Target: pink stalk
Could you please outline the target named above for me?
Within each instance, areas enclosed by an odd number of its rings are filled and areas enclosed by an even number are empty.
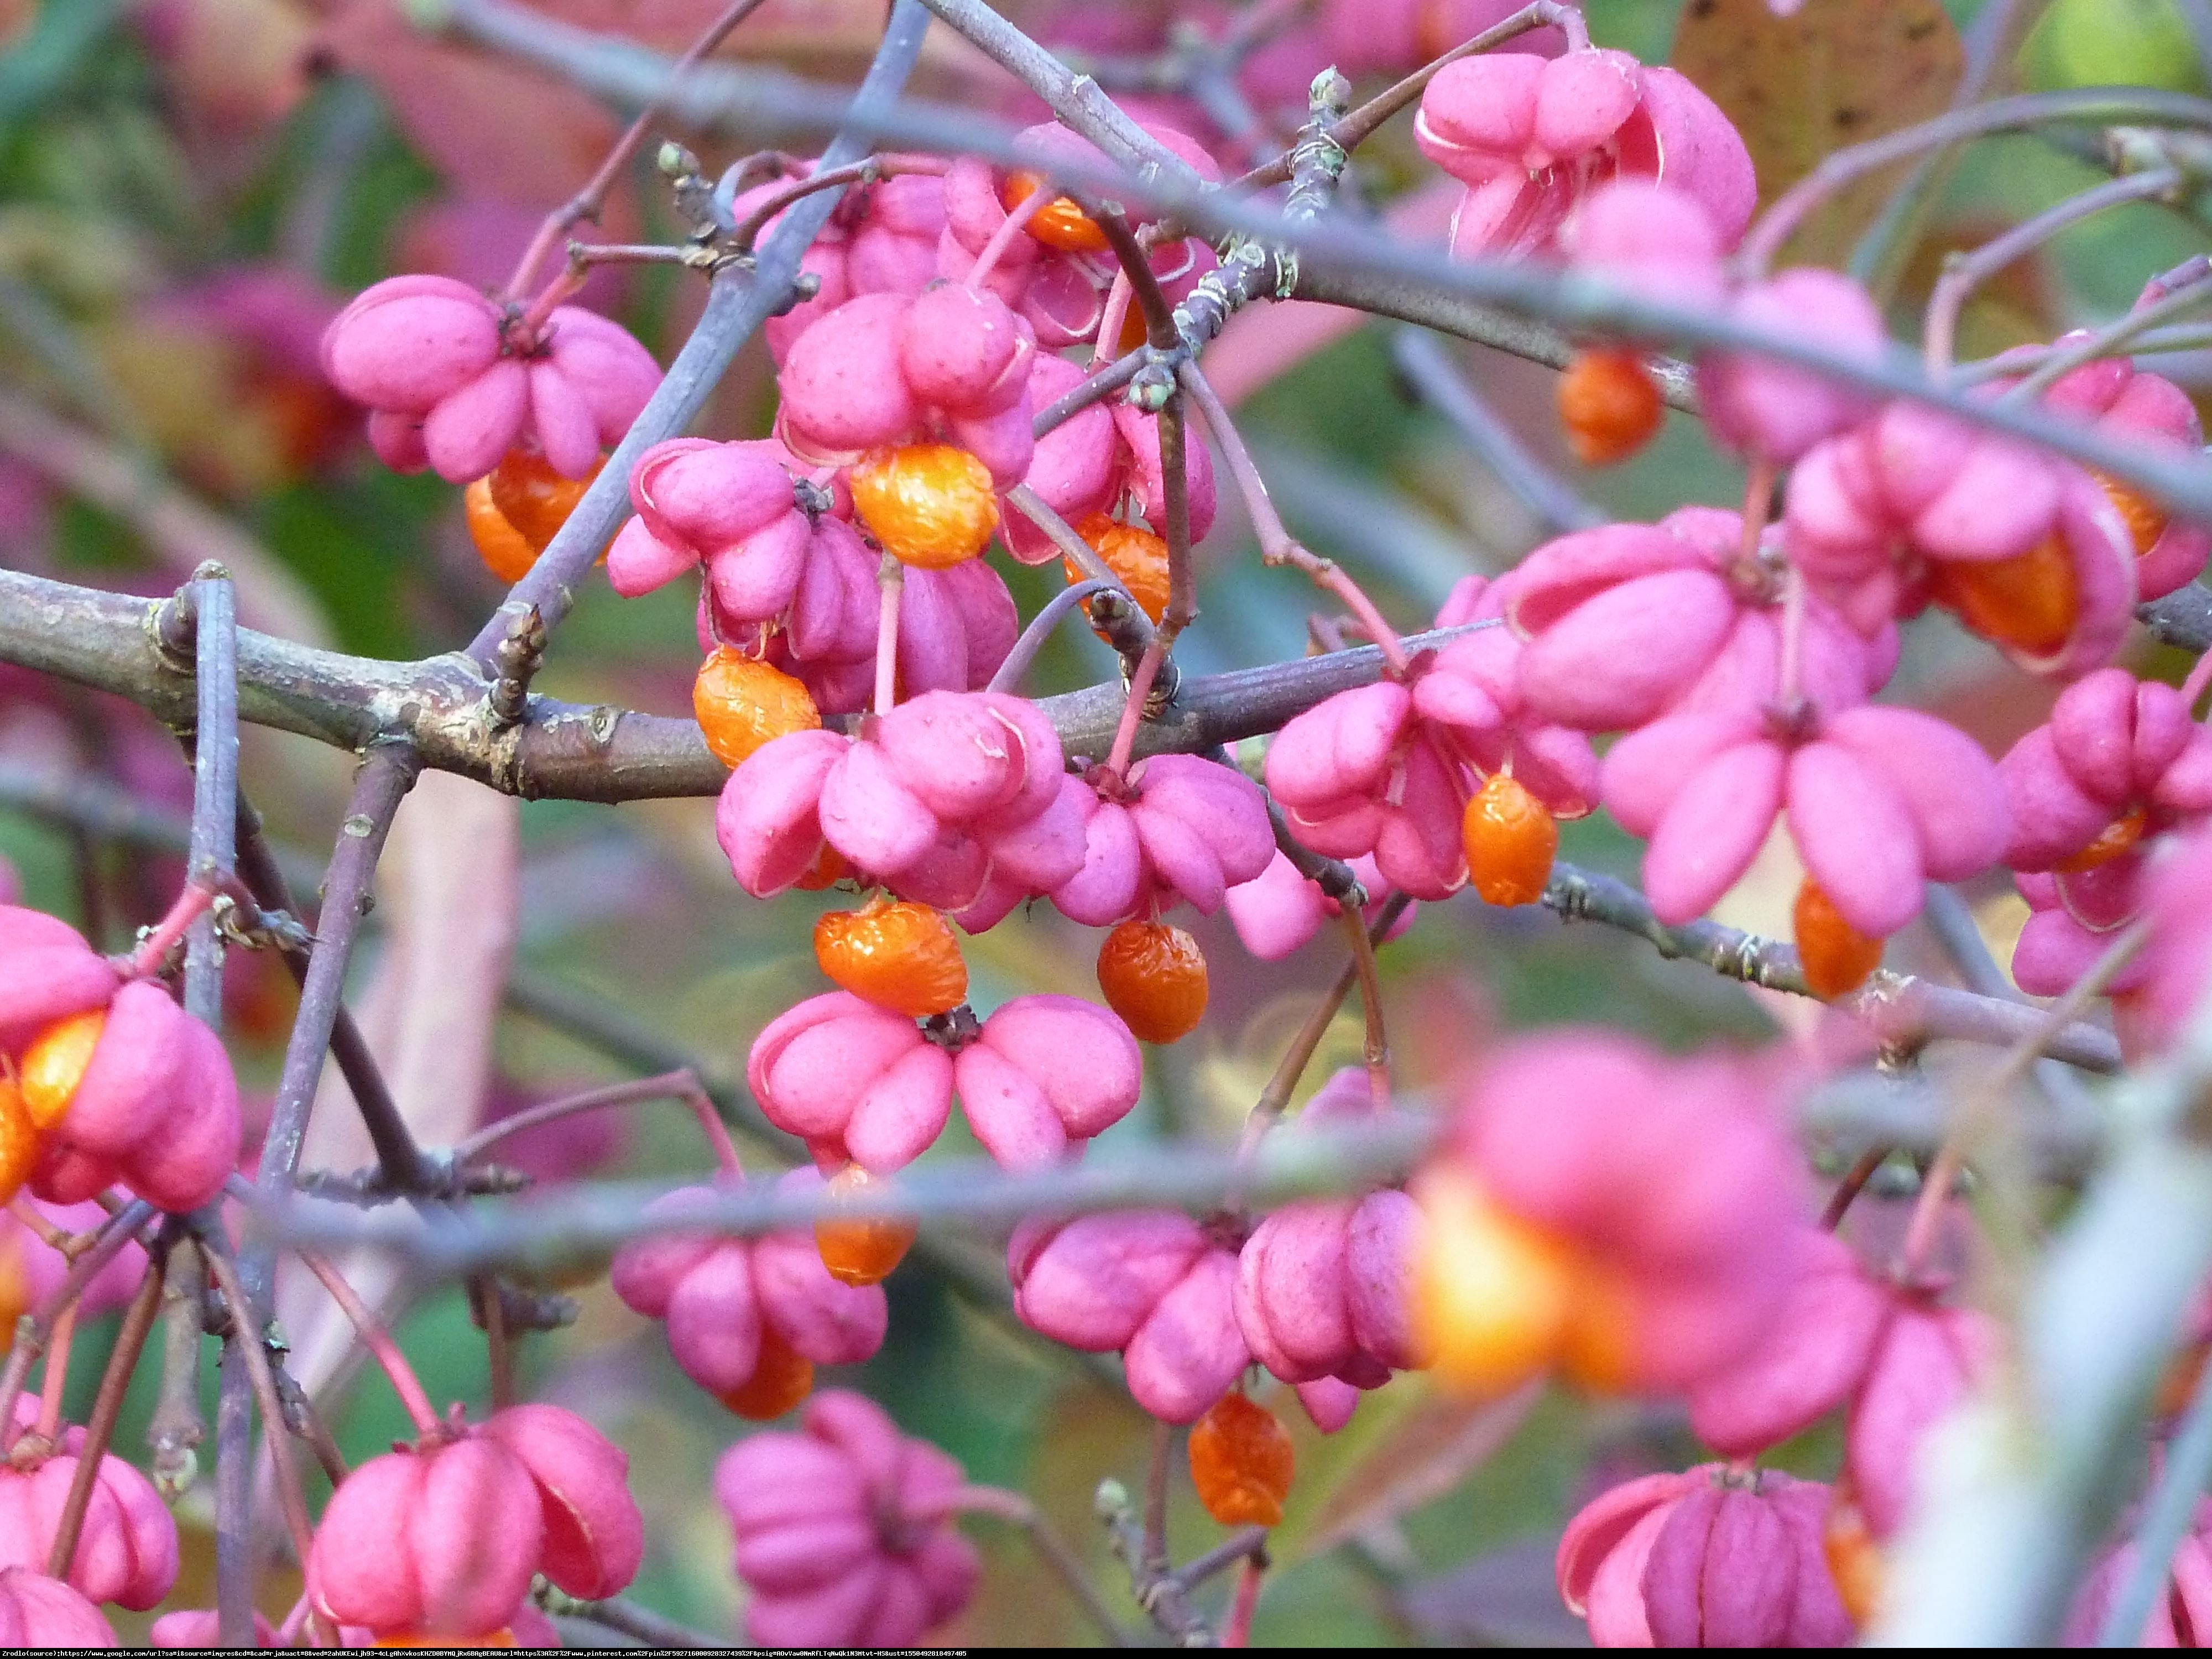
[[[134,977],[148,977],[158,972],[169,951],[182,939],[192,923],[212,905],[215,893],[190,882],[182,890],[167,914],[149,932],[147,937],[128,959],[128,973]]]
[[[878,634],[877,645],[873,711],[878,716],[887,713],[895,706],[899,605],[903,584],[903,566],[888,551],[883,556],[878,577],[880,598]]]
[[[350,1286],[329,1262],[313,1254],[301,1250],[300,1258],[332,1297],[387,1376],[420,1438],[434,1441],[442,1437],[442,1427],[427,1395],[405,1358],[381,1325]]]
[[[1133,293],[1126,270],[1117,269],[1105,302],[1100,325],[1094,341],[1093,364],[1115,356],[1127,312]]]
[[[2212,684],[2212,652],[2200,656],[2183,684],[2181,692],[2185,706],[2193,710],[2209,684]]]
[[[45,1370],[40,1413],[35,1425],[35,1433],[51,1446],[58,1443],[69,1361],[78,1308],[74,1303],[58,1317],[45,1358]]]
[[[1049,185],[1042,185],[1007,216],[979,252],[975,263],[964,280],[964,286],[977,292],[1016,235],[1022,234],[1030,220],[1056,198],[1049,192]]]
[[[1264,1572],[1252,1556],[1247,1556],[1239,1565],[1237,1582],[1229,1616],[1219,1639],[1223,1648],[1243,1648],[1249,1645],[1250,1631]]]
[[[1105,767],[1115,778],[1125,778],[1133,747],[1135,732],[1165,653],[1165,647],[1158,635],[1146,650],[1129,681],[1127,696]]]
[[[554,278],[523,313],[516,326],[516,331],[523,339],[533,341],[554,310],[571,298],[585,286],[586,276],[583,270],[571,264]]]

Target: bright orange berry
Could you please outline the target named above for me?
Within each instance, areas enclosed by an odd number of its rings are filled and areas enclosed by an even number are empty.
[[[1170,1044],[1189,1033],[1200,1022],[1208,1000],[1207,964],[1194,939],[1182,929],[1158,922],[1127,921],[1112,929],[1101,948],[1097,964],[1097,979],[1108,1004],[1138,1038],[1153,1044]]]
[[[915,1223],[889,1218],[872,1217],[865,1219],[817,1221],[814,1231],[818,1251],[825,1268],[834,1279],[848,1285],[865,1285],[880,1283],[894,1270],[911,1246],[919,1231]],[[849,1164],[829,1182],[832,1194],[849,1194],[864,1188],[878,1179],[856,1164]]]
[[[857,515],[883,549],[906,564],[933,569],[948,568],[982,553],[1000,520],[994,490],[989,470],[972,453],[945,443],[921,443],[869,452],[847,475]]]
[[[1027,233],[1038,241],[1066,252],[1107,252],[1111,246],[1103,230],[1065,195],[1048,203],[1032,216],[1025,227]],[[1001,204],[1010,213],[1044,187],[1044,179],[1034,172],[1020,171],[1011,173],[1001,191]]]
[[[2123,483],[2101,472],[2092,471],[2092,475],[2118,511],[2130,536],[2136,556],[2145,556],[2163,534],[2169,520],[2165,509]]]
[[[2055,534],[2026,554],[1999,561],[1929,561],[1929,592],[1931,598],[1954,611],[1966,627],[1987,639],[2040,657],[2057,651],[2072,631],[2080,611],[2078,584],[2073,565]]]
[[[497,579],[510,585],[520,580],[535,563],[539,550],[533,548],[494,503],[490,474],[469,483],[464,493],[465,516],[471,539],[488,570]]]
[[[40,1126],[33,1121],[14,1079],[0,1079],[0,1205],[11,1200],[35,1167],[41,1151]],[[11,1243],[4,1264],[8,1274],[21,1280]],[[0,1291],[6,1289],[6,1276],[0,1274]]]
[[[1224,1395],[1193,1424],[1187,1443],[1189,1468],[1196,1494],[1210,1516],[1223,1525],[1279,1525],[1295,1471],[1294,1450],[1287,1432],[1274,1415],[1237,1391]]]
[[[1808,877],[1802,882],[1793,908],[1793,933],[1808,988],[1818,997],[1833,1000],[1856,990],[1881,964],[1884,941],[1859,933],[1839,913],[1825,890]]]
[[[736,1415],[751,1421],[769,1421],[783,1416],[806,1398],[813,1385],[812,1362],[795,1352],[773,1328],[763,1327],[759,1359],[752,1376],[740,1387],[718,1396],[721,1403]]]
[[[1490,1399],[1504,1395],[1551,1366],[1568,1338],[1580,1285],[1580,1265],[1571,1247],[1496,1203],[1474,1179],[1441,1169],[1425,1178],[1417,1194],[1427,1223],[1425,1245],[1415,1263],[1414,1310],[1423,1346],[1433,1354],[1438,1380],[1458,1392]]]
[[[805,686],[793,677],[727,647],[719,647],[705,659],[694,682],[694,712],[710,750],[724,764],[734,769],[757,750],[775,738],[821,726],[819,712]]]
[[[826,913],[814,928],[814,951],[822,970],[841,988],[878,1006],[916,1019],[948,1012],[965,1000],[968,973],[953,930],[939,912],[927,905],[886,900],[879,895],[857,911]]]
[[[1170,594],[1168,552],[1166,541],[1144,526],[1123,524],[1103,513],[1090,514],[1076,526],[1078,532],[1121,582],[1147,617],[1158,623],[1164,613]],[[1085,579],[1085,574],[1071,561],[1063,559],[1064,570],[1071,586]]]
[[[1462,817],[1462,839],[1471,884],[1486,902],[1499,906],[1525,905],[1540,900],[1548,881],[1558,844],[1558,827],[1550,811],[1513,777],[1503,772],[1492,775],[1468,804]]]
[[[1557,406],[1569,447],[1578,461],[1588,466],[1608,465],[1624,460],[1641,449],[1658,430],[1664,415],[1658,389],[1635,352],[1615,349],[1589,349],[1577,352],[1565,370],[1557,386]]]
[[[2145,811],[2139,805],[2108,824],[2086,848],[2056,866],[2057,872],[2079,874],[2108,862],[2134,848],[2142,838],[2147,827]]]
[[[825,842],[807,871],[794,883],[799,890],[807,891],[823,890],[852,876],[853,872],[848,863],[836,849]]]
[[[64,1116],[85,1073],[106,1024],[106,1009],[98,1009],[58,1021],[41,1031],[25,1052],[19,1075],[21,1103],[32,1123],[40,1130],[51,1127]]]
[[[556,472],[541,455],[516,449],[508,453],[489,476],[490,501],[537,554],[549,545],[596,477],[601,465],[596,462],[586,477],[572,480]]]
[[[1887,1565],[1861,1512],[1842,1484],[1833,1489],[1824,1522],[1822,1541],[1824,1559],[1842,1604],[1854,1623],[1863,1629],[1874,1623],[1879,1613]]]

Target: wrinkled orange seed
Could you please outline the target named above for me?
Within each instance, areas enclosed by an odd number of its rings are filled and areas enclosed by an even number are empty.
[[[1111,245],[1103,229],[1068,198],[1061,196],[1045,204],[1030,217],[1024,229],[1038,242],[1067,252],[1107,252]],[[1043,179],[1034,172],[1018,171],[1010,174],[1001,191],[1001,204],[1011,214],[1045,185]]]
[[[101,1008],[60,1020],[43,1030],[25,1052],[18,1078],[21,1102],[32,1123],[41,1130],[52,1127],[64,1116],[89,1065],[106,1024],[106,1012]]]
[[[880,1007],[917,1019],[947,1012],[964,1000],[968,981],[966,966],[952,929],[939,913],[926,905],[886,900],[879,896],[857,911],[827,913],[817,921],[814,932],[814,949],[822,971],[842,988]]]
[[[1195,1028],[1204,1015],[1209,992],[1207,964],[1194,939],[1182,929],[1158,922],[1127,921],[1113,928],[1101,947],[1097,966],[1098,981],[1108,1004],[1140,1040],[1155,1044],[1173,1043]]]
[[[752,1376],[739,1387],[717,1397],[733,1413],[750,1421],[769,1421],[781,1417],[804,1401],[813,1388],[813,1363],[794,1351],[772,1327],[763,1328],[759,1358]]]
[[[1087,515],[1076,527],[1079,533],[1128,591],[1144,613],[1156,623],[1162,618],[1170,595],[1168,550],[1165,540],[1142,526],[1126,525],[1103,513]],[[1072,560],[1063,560],[1063,568],[1071,586],[1086,578]]]
[[[1224,1395],[1193,1424],[1187,1443],[1189,1468],[1196,1493],[1210,1516],[1223,1525],[1278,1526],[1295,1473],[1294,1451],[1288,1434],[1273,1414],[1237,1392]]]
[[[857,516],[884,550],[905,564],[933,570],[950,568],[982,553],[1000,520],[990,471],[969,452],[942,443],[921,443],[870,452],[849,469],[848,478]]]
[[[814,1228],[817,1249],[826,1270],[840,1282],[854,1285],[874,1285],[887,1278],[902,1259],[919,1232],[915,1223],[891,1218],[871,1218],[864,1219],[817,1221]],[[849,1164],[829,1182],[832,1194],[851,1194],[866,1188],[878,1179],[856,1164]]]
[[[2080,615],[2078,580],[2065,549],[2055,533],[2026,554],[1998,561],[1929,561],[1928,585],[1930,598],[1953,610],[1967,628],[1988,639],[2036,656],[2051,655],[2065,643]]]
[[[1487,903],[1501,906],[1520,906],[1539,901],[1548,882],[1558,845],[1558,827],[1550,811],[1513,777],[1503,772],[1492,775],[1468,802],[1462,817],[1462,837],[1471,885]]]
[[[705,659],[694,682],[694,711],[710,750],[726,765],[734,769],[757,750],[776,738],[821,726],[819,712],[805,685],[793,677],[727,647],[719,647]]]
[[[15,1079],[0,1078],[0,1205],[11,1201],[35,1168],[42,1149],[40,1127],[33,1120]],[[7,1272],[20,1277],[12,1245],[4,1262]],[[0,1288],[7,1282],[0,1278]]]
[[[1664,411],[1657,387],[1634,351],[1590,348],[1576,353],[1557,385],[1557,406],[1569,447],[1578,461],[1588,466],[1614,465],[1639,451],[1660,428]]]
[[[2136,557],[2145,556],[2163,535],[2169,521],[2166,511],[2131,488],[2103,473],[2093,471],[2092,475],[2118,512],[2129,533]]]
[[[465,517],[470,538],[485,567],[495,577],[510,585],[521,580],[533,566],[538,553],[494,504],[489,474],[470,483],[464,491]]]

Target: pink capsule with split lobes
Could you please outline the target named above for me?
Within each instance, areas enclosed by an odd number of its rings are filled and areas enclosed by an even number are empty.
[[[0,1644],[14,1649],[108,1649],[121,1645],[114,1632],[97,1608],[76,1589],[34,1568],[14,1566],[0,1571]]]
[[[954,1528],[950,1504],[964,1483],[959,1466],[936,1447],[902,1437],[882,1409],[858,1395],[834,1389],[819,1394],[803,1413],[801,1433],[755,1433],[724,1454],[714,1472],[714,1490],[736,1534],[736,1575],[747,1584],[746,1634],[756,1644],[802,1647],[908,1646],[963,1607],[973,1595],[978,1571],[977,1555]]]
[[[134,1611],[144,1611],[163,1601],[173,1586],[179,1563],[176,1526],[159,1494],[143,1473],[111,1454],[103,1454],[64,1579],[72,1589],[94,1602],[114,1602]],[[86,1443],[83,1428],[71,1425],[63,1436],[59,1450],[32,1468],[0,1469],[0,1568],[45,1571]]]
[[[1244,949],[1260,961],[1275,961],[1287,957],[1309,942],[1327,922],[1340,915],[1340,907],[1278,851],[1258,878],[1229,889],[1223,896],[1225,909]],[[1362,854],[1351,860],[1351,867],[1370,899],[1364,913],[1371,928],[1390,896],[1389,884],[1370,855]],[[1408,904],[1384,937],[1394,939],[1411,926],[1417,906]]]
[[[1859,1510],[1874,1537],[1885,1540],[1895,1533],[1907,1516],[1919,1483],[1923,1450],[1930,1431],[1965,1401],[2002,1352],[2003,1334],[1996,1321],[1977,1310],[1942,1306],[1924,1293],[1893,1290],[1890,1311],[1850,1404],[1845,1431],[1844,1468]]]
[[[1083,818],[1084,854],[1081,868],[1052,892],[1054,903],[1066,915],[1088,925],[1108,925],[1139,913],[1152,914],[1186,902],[1204,916],[1218,912],[1229,889],[1263,874],[1275,850],[1264,798],[1257,787],[1236,769],[1194,757],[1162,755],[1133,768],[1122,799],[1077,799]]]
[[[1192,1423],[1232,1387],[1252,1358],[1234,1313],[1237,1256],[1180,1212],[1143,1211],[1086,1216],[1062,1224],[1028,1222],[1016,1231],[1007,1249],[1017,1314],[1033,1329],[1083,1352],[1122,1352],[1129,1391],[1140,1407],[1165,1423]]]
[[[628,1455],[577,1414],[550,1404],[526,1403],[496,1411],[473,1433],[505,1449],[524,1468],[536,1489],[542,1526],[542,1547],[536,1568],[558,1589],[581,1600],[601,1600],[627,1588],[643,1561],[643,1521],[628,1488]]]
[[[121,985],[121,978],[112,963],[93,950],[76,930],[53,916],[13,904],[0,905],[0,1050],[17,1058],[40,1033],[58,1021],[107,1006]]]
[[[634,598],[706,562],[715,574],[718,603],[734,620],[762,622],[789,606],[812,527],[797,506],[791,477],[771,443],[721,444],[682,438],[655,446],[642,455],[630,474],[629,495],[637,516],[624,525],[608,552],[609,579],[617,592]]]
[[[1727,289],[1720,238],[1701,204],[1682,190],[1644,179],[1622,179],[1595,189],[1577,208],[1560,232],[1561,245],[1574,269],[1590,270],[1639,295],[1672,303],[1718,303]]]
[[[1142,1059],[1134,1038],[1115,1013],[1076,998],[1039,994],[1014,999],[985,1019],[978,1040],[963,1048],[954,1061],[954,1082],[970,1127],[994,1158],[1006,1169],[1036,1169],[1079,1154],[1088,1140],[1120,1121],[1136,1105],[1143,1086]]]
[[[1715,351],[1700,355],[1697,368],[1699,402],[1713,435],[1727,448],[1780,466],[1793,464],[1816,443],[1863,419],[1873,407],[1872,395],[1813,372],[1753,353]],[[1871,298],[1858,283],[1838,273],[1803,266],[1743,288],[1729,302],[1728,315],[1745,326],[1818,342],[1841,356],[1872,363],[1880,360],[1887,341],[1881,318]]]
[[[1559,1594],[1570,1610],[1587,1620],[1593,1644],[1600,1646],[1736,1647],[1836,1647],[1850,1645],[1856,1635],[1826,1561],[1822,1534],[1831,1494],[1826,1486],[1768,1470],[1741,1476],[1714,1463],[1677,1474],[1650,1475],[1615,1488],[1589,1504],[1570,1522],[1555,1559]]]

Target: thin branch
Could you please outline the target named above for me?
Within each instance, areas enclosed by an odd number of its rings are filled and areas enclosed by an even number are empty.
[[[196,717],[192,738],[194,790],[188,868],[190,879],[205,885],[228,879],[235,869],[234,811],[239,763],[237,635],[234,593],[228,573],[217,564],[203,565],[191,585],[195,635]],[[215,1031],[221,1031],[223,949],[212,915],[204,914],[192,923],[188,937],[184,1002],[187,1012]]]
[[[711,1124],[718,1158],[734,1167],[737,1155],[729,1142],[714,1105],[695,1070],[685,1066],[649,1078],[609,1085],[533,1106],[491,1122],[453,1146],[448,1157],[456,1167],[474,1160],[505,1138],[580,1112],[662,1099],[677,1099],[692,1106],[704,1127]]]
[[[240,1357],[268,1431],[264,1440],[272,1463],[286,1523],[297,1559],[303,1566],[308,1559],[313,1533],[289,1435],[284,1429],[284,1412],[259,1329],[259,1322],[244,1287],[237,1265],[210,1229],[199,1235],[200,1252],[230,1311],[229,1347]],[[245,1444],[219,1446],[219,1455],[245,1463]]]
[[[169,1253],[164,1250],[155,1253],[118,1329],[86,1424],[84,1442],[76,1454],[77,1463],[56,1526],[45,1571],[51,1578],[66,1579],[73,1565],[85,1516],[132,1377],[155,1321],[163,1293],[164,1266]]]
[[[1066,616],[1096,596],[1111,594],[1116,614],[1127,595],[1110,581],[1091,578],[1072,584],[1054,595],[1030,620],[985,688],[989,693],[1015,692],[1042,647]]]
[[[162,1291],[163,1354],[160,1394],[147,1430],[154,1480],[165,1498],[173,1502],[192,1485],[198,1464],[196,1449],[205,1436],[205,1423],[199,1407],[200,1364],[204,1331],[204,1277],[198,1249],[180,1243],[169,1249]]]
[[[17,1318],[13,1342],[0,1371],[0,1450],[14,1443],[15,1407],[31,1367],[44,1353],[62,1318],[74,1310],[88,1285],[158,1212],[143,1200],[134,1200],[105,1219],[91,1244],[75,1258],[62,1280],[35,1310]]]
[[[612,1597],[597,1601],[579,1601],[540,1579],[533,1595],[538,1605],[555,1620],[573,1618],[633,1638],[649,1649],[729,1650],[727,1639],[686,1626],[626,1598]]]

